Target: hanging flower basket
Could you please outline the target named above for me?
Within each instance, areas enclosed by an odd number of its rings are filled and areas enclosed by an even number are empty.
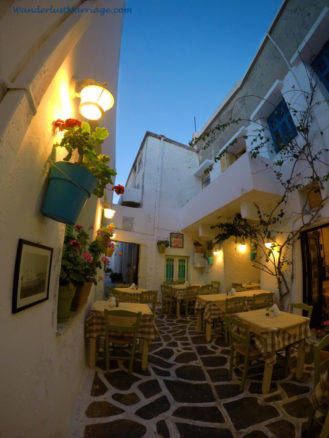
[[[106,253],[105,253],[107,257],[111,257],[113,254],[115,250],[115,248],[108,247],[106,250]]]
[[[157,243],[158,252],[161,253],[165,253],[165,249],[169,246],[169,241],[167,240],[158,240]]]
[[[47,190],[42,207],[42,213],[47,216],[57,221],[72,225],[76,222],[81,211],[85,203],[92,193],[97,184],[97,179],[90,171],[85,168],[69,162],[62,161],[53,164],[49,177],[49,181]]]
[[[71,283],[68,284],[64,286],[63,285],[59,287],[58,300],[58,306],[57,319],[59,323],[65,322],[69,319],[70,315],[72,301],[75,293],[75,286]]]
[[[91,288],[93,283],[91,282],[87,282],[89,283],[84,283],[76,288],[76,291],[74,297],[72,301],[71,308],[72,311],[77,311],[81,309],[84,306],[88,299]]]

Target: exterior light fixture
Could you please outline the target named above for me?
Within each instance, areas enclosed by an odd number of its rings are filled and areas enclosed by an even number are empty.
[[[104,217],[108,219],[112,219],[114,216],[116,212],[116,211],[110,208],[106,208],[108,207],[104,208]]]
[[[106,111],[113,107],[114,103],[114,98],[110,91],[106,89],[106,83],[102,84],[95,81],[91,79],[85,79],[78,82],[78,85],[80,101],[79,111],[83,117],[89,120],[97,120],[101,119]]]
[[[238,250],[240,253],[244,253],[246,251],[247,245],[245,244],[239,244],[238,246]]]
[[[219,256],[221,253],[222,252],[218,249],[217,249],[213,251],[213,255],[215,256]]]
[[[266,242],[265,245],[266,248],[271,249],[271,248],[273,244],[272,242]]]

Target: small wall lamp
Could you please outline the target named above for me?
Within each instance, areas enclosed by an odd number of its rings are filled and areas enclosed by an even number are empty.
[[[271,249],[271,248],[273,245],[273,243],[271,242],[266,242],[265,245],[266,248]]]
[[[80,101],[79,111],[84,118],[91,120],[98,120],[104,116],[105,111],[106,111],[113,107],[114,103],[114,98],[110,91],[105,88],[106,83],[102,84],[95,81],[91,79],[85,79],[78,82],[78,94],[81,100]]]
[[[112,209],[107,207],[108,206],[104,206],[104,217],[108,219],[112,219],[114,216],[116,212],[116,211]]]

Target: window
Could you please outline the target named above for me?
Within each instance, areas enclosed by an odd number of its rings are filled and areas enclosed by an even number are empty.
[[[210,184],[211,179],[210,178],[210,173],[207,174],[202,176],[201,185],[202,183],[202,189],[203,189]]]
[[[312,67],[328,91],[329,91],[329,41],[328,41],[319,53],[315,59],[312,64]]]
[[[187,272],[187,257],[167,257],[166,260],[166,280],[176,281],[178,280],[182,281],[187,280],[188,277]]]
[[[288,144],[290,140],[297,136],[297,131],[286,103],[283,98],[275,109],[270,115],[267,120],[272,137],[275,151],[278,152],[284,145]]]

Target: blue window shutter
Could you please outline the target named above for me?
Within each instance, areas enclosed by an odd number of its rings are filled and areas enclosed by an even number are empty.
[[[178,280],[185,280],[185,259],[179,259],[178,274]]]
[[[290,140],[297,136],[297,131],[293,121],[287,105],[283,98],[278,105],[270,115],[267,120],[268,124],[272,137],[274,145],[275,151],[278,152],[282,147],[284,145],[288,144]]]
[[[166,280],[173,280],[174,278],[174,260],[171,258],[167,258],[166,261]]]
[[[312,64],[312,68],[316,73],[325,86],[328,91],[329,91],[329,42],[327,42],[315,59]]]

